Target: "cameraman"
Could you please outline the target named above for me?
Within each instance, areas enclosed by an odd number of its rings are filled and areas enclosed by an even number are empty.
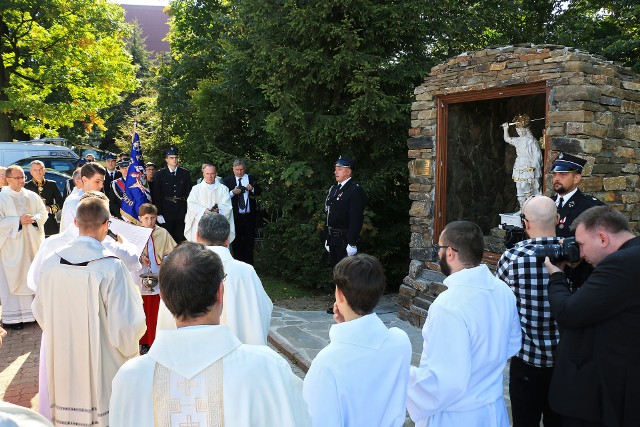
[[[497,265],[496,276],[510,286],[515,293],[523,337],[522,346],[518,354],[511,359],[509,386],[514,427],[539,426],[541,417],[544,421],[544,427],[561,426],[562,422],[561,416],[550,409],[548,402],[548,393],[553,367],[553,353],[559,342],[559,332],[556,324],[551,315],[546,289],[549,277],[543,266],[544,260],[536,257],[536,250],[540,245],[559,244],[559,238],[555,237],[558,214],[554,201],[547,196],[535,196],[524,203],[522,210],[523,227],[529,239],[521,241],[503,253]]]
[[[596,268],[581,288],[572,295],[562,268],[564,262],[552,264],[547,257],[545,264],[550,276],[548,293],[552,313],[562,331],[562,338],[557,349],[556,362],[549,393],[551,407],[565,417],[565,426],[640,426],[640,345],[638,339],[640,332],[640,237],[635,237],[623,213],[605,206],[591,207],[576,218],[572,225],[582,257]]]

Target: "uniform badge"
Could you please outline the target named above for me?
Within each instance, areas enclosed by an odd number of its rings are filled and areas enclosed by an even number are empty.
[[[569,208],[573,208],[575,206],[575,202],[574,201],[570,201],[567,205]]]

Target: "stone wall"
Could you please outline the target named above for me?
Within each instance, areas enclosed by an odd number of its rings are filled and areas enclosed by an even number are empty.
[[[415,101],[412,106],[408,145],[410,181],[409,196],[413,202],[410,211],[411,240],[409,273],[400,289],[400,317],[418,326],[423,325],[430,302],[444,289],[438,264],[431,261],[431,247],[436,238],[433,234],[436,187],[437,111],[436,96],[544,82],[549,89],[545,127],[547,142],[545,154],[547,166],[562,150],[588,159],[580,188],[623,212],[628,218],[635,233],[640,231],[640,189],[638,173],[640,154],[640,77],[629,70],[606,61],[599,57],[567,47],[554,45],[523,45],[489,49],[463,54],[433,68],[423,83],[415,89]],[[549,174],[545,174],[546,188],[551,188]]]

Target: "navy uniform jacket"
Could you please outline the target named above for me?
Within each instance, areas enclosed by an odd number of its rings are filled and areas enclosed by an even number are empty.
[[[604,205],[604,203],[594,197],[584,194],[578,189],[569,200],[565,200],[562,208],[558,210],[560,217],[559,223],[556,227],[556,233],[557,237],[571,237],[575,235],[575,233],[570,231],[570,227],[574,220],[583,212],[591,207]],[[559,197],[556,195],[554,201]]]
[[[562,415],[591,421],[599,425],[615,427],[640,427],[640,294],[640,237],[635,237],[626,242],[615,252],[601,260],[580,290],[571,294],[563,273],[554,273],[549,280],[549,301],[552,314],[561,330],[561,338],[556,352],[553,374],[549,392],[549,402],[552,409]]]
[[[170,173],[169,169],[165,167],[157,171],[154,177],[153,186],[153,191],[154,203],[158,210],[158,215],[163,215],[164,219],[175,220],[184,220],[187,209],[187,199],[192,187],[191,179],[189,171],[181,167],[177,168],[175,177]]]
[[[63,199],[61,194],[55,182],[55,181],[45,179],[41,187],[38,186],[33,179],[27,182],[26,181],[24,188],[32,191],[39,195],[42,199],[45,206],[49,206],[52,212],[48,214],[48,218],[44,226],[45,235],[47,236],[59,233],[59,225],[56,220],[55,214],[62,209]]]
[[[363,188],[351,178],[339,191],[335,191],[338,185],[336,184],[330,188],[325,204],[325,208],[327,211],[327,220],[325,230],[325,241],[327,238],[328,232],[327,227],[335,228],[344,230],[343,235],[346,239],[346,244],[353,246],[357,246],[360,237],[360,233],[364,219],[364,210],[366,198]]]
[[[109,171],[106,173],[102,191],[109,198],[110,204],[110,211],[111,215],[120,218],[120,201],[113,193],[112,186],[112,182],[117,179],[122,177],[121,171],[116,170],[114,179],[111,178]]]

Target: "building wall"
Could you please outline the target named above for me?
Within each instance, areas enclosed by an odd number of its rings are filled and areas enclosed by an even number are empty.
[[[580,188],[624,213],[636,233],[640,232],[640,187],[638,173],[640,154],[640,77],[629,70],[596,56],[567,47],[554,45],[525,45],[502,47],[461,54],[433,68],[422,84],[415,89],[415,101],[412,106],[408,145],[410,182],[409,197],[413,201],[410,211],[411,240],[409,273],[400,289],[400,317],[420,327],[424,322],[429,305],[437,295],[445,289],[438,265],[431,260],[431,246],[438,239],[434,234],[434,202],[438,185],[436,157],[437,125],[438,110],[436,104],[437,96],[488,90],[542,82],[549,88],[545,107],[547,112],[544,130],[546,137],[545,164],[549,165],[561,150],[588,159]],[[551,188],[549,174],[545,174],[546,188]]]

